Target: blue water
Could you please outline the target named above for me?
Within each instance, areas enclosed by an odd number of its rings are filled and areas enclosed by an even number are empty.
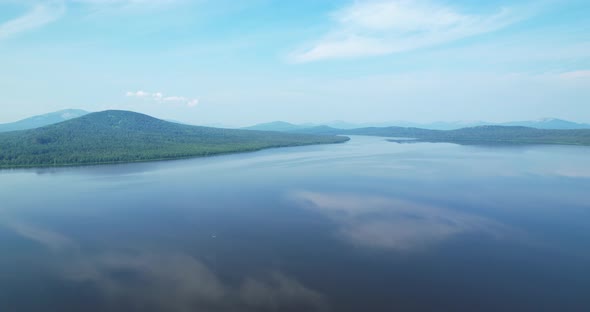
[[[11,170],[0,171],[0,311],[590,311],[590,147],[557,146],[467,146],[439,143],[400,144],[373,137],[354,137],[344,144],[275,149],[258,152],[188,160],[91,167]]]

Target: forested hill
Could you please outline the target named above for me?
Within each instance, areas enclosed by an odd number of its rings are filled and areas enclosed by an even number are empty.
[[[110,110],[90,114],[53,125],[30,130],[0,133],[0,168],[112,163],[170,159],[259,150],[264,148],[345,142],[349,138],[339,136],[302,134],[225,129],[183,125],[165,121],[135,112]]]
[[[404,138],[413,138],[417,141],[430,142],[446,142],[464,144],[552,144],[575,145],[590,145],[590,129],[571,129],[567,130],[541,129],[517,126],[482,126],[458,129],[456,130],[432,130],[417,128],[395,127],[375,127],[351,129],[339,129],[323,126],[298,130],[297,133],[332,135],[363,135]]]

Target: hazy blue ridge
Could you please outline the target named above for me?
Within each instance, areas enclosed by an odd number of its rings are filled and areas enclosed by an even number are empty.
[[[346,142],[349,138],[340,136],[303,134],[216,128],[184,125],[165,121],[135,112],[110,110],[102,112],[88,114],[84,116],[59,123],[35,129],[0,133],[0,167],[23,167],[94,164],[144,161],[181,158],[212,155],[225,153],[254,151],[266,148]]]
[[[542,129],[590,129],[590,124],[577,123],[561,119],[551,118],[548,118],[535,121],[519,121],[502,123],[501,125],[510,126],[520,126],[537,128]]]
[[[275,122],[263,123],[252,126],[242,128],[242,129],[249,130],[273,131],[290,131],[307,128],[306,126],[298,125],[282,121],[273,121]]]
[[[401,121],[366,123],[351,123],[343,121],[335,121],[318,124],[296,124],[280,121],[259,124],[244,128],[245,129],[276,131],[290,131],[327,126],[333,128],[348,130],[362,128],[372,128],[376,127],[381,128],[392,127],[417,128],[435,130],[454,130],[473,127],[484,126],[520,126],[541,129],[553,129],[557,130],[576,129],[590,129],[590,124],[578,123],[561,119],[553,118],[544,118],[544,119],[525,121],[515,121],[499,123],[495,123],[482,121],[467,121],[420,123]]]
[[[78,109],[67,109],[58,111],[40,115],[30,117],[25,119],[10,123],[6,123],[0,124],[0,132],[14,131],[32,129],[54,124],[75,118],[83,116],[90,112]]]

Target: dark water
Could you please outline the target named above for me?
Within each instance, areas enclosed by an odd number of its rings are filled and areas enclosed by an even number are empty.
[[[590,148],[558,146],[477,147],[448,144],[397,144],[378,138],[355,137],[347,144],[278,149],[246,154],[178,161],[78,168],[0,171],[0,311],[427,311],[590,311]]]

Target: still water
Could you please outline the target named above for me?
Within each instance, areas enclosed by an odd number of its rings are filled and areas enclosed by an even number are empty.
[[[8,170],[0,171],[0,311],[392,311],[590,311],[590,148],[561,146],[464,146],[440,143],[399,144],[372,137],[356,137],[344,144],[275,149],[252,153],[175,161],[75,168]]]

